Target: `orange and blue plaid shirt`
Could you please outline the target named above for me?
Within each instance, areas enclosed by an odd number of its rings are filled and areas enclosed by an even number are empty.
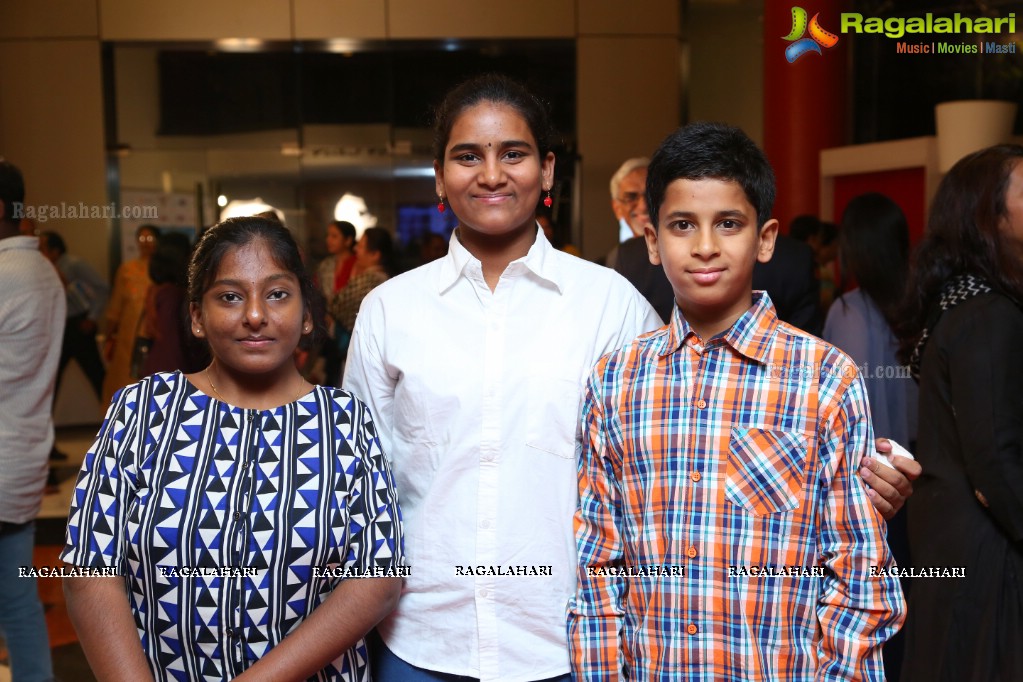
[[[676,308],[671,323],[600,359],[589,379],[583,411],[583,450],[579,462],[580,501],[575,523],[579,548],[578,591],[570,606],[568,626],[574,673],[579,680],[884,680],[880,646],[899,629],[906,606],[897,579],[885,573],[895,566],[885,540],[884,523],[871,504],[857,470],[873,439],[864,384],[850,358],[829,344],[779,321],[767,293],[755,292],[752,306],[723,334],[702,342]]]

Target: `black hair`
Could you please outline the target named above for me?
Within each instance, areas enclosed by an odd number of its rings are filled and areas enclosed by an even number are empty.
[[[966,156],[955,164],[941,181],[930,209],[927,232],[914,257],[904,304],[900,316],[903,321],[897,330],[900,341],[900,360],[906,362],[920,337],[932,308],[936,303],[946,283],[953,277],[970,274],[983,278],[994,289],[1019,302],[1023,301],[1023,268],[1018,251],[1003,234],[1002,225],[1007,216],[1006,195],[1013,169],[1023,160],[1023,145],[1003,144],[987,148]]]
[[[659,211],[669,184],[678,179],[692,180],[711,179],[736,182],[743,190],[747,199],[756,211],[758,227],[762,227],[771,217],[775,196],[775,181],[773,171],[764,154],[741,129],[719,123],[697,122],[680,128],[671,134],[661,144],[650,161],[646,186],[646,201],[651,221],[659,227]]]
[[[838,228],[833,222],[821,221],[819,224],[819,229],[817,233],[819,237],[819,242],[820,246],[827,246],[833,243],[838,236]]]
[[[521,83],[503,74],[487,73],[475,77],[460,84],[449,91],[434,113],[434,160],[443,165],[445,151],[455,120],[467,109],[483,103],[494,103],[507,105],[516,110],[526,122],[535,140],[541,160],[551,151],[556,136],[546,103],[532,93]]]
[[[157,284],[172,283],[183,288],[187,287],[187,279],[188,263],[191,246],[188,237],[178,232],[171,232],[166,234],[158,235],[155,248],[149,263],[148,271],[151,280]]]
[[[155,225],[146,223],[139,226],[136,230],[135,234],[136,238],[140,237],[145,230],[151,232],[154,237],[158,239],[161,235],[161,231],[159,227]]]
[[[276,264],[295,275],[298,280],[305,309],[310,313],[313,327],[311,333],[303,336],[299,344],[301,348],[316,347],[325,336],[325,306],[322,294],[305,266],[299,249],[289,230],[278,220],[262,217],[253,216],[230,218],[211,227],[202,234],[193,250],[188,266],[188,300],[199,305],[203,296],[212,284],[225,254],[232,248],[240,248],[256,240],[263,240],[274,256]]]
[[[4,159],[0,159],[0,199],[3,203],[1,220],[13,223],[17,221],[13,216],[15,205],[23,204],[25,191],[23,176],[18,168]]]
[[[338,229],[342,236],[354,242],[356,237],[356,228],[350,221],[336,220],[329,223]]]
[[[372,227],[366,229],[363,233],[363,237],[366,241],[366,248],[371,251],[381,254],[379,264],[388,274],[393,274],[394,260],[394,256],[393,241],[391,235],[386,229],[378,227]]]
[[[898,320],[898,307],[902,298],[908,269],[909,231],[905,215],[899,206],[887,196],[879,193],[868,193],[856,197],[849,202],[842,216],[841,229],[838,233],[840,260],[842,264],[842,282],[838,290],[844,290],[847,275],[854,276],[860,288],[882,312],[889,326],[893,329]]]
[[[60,234],[52,231],[44,231],[39,234],[39,238],[46,244],[47,249],[56,251],[60,254],[64,254],[67,252],[66,243]]]
[[[818,234],[821,229],[821,222],[815,215],[804,214],[795,217],[791,222],[789,228],[789,236],[803,242],[808,242],[810,237]]]

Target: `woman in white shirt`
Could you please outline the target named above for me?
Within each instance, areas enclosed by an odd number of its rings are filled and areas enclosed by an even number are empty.
[[[542,192],[549,192],[554,183],[553,133],[543,104],[513,80],[493,75],[474,79],[453,90],[438,110],[435,146],[436,190],[460,221],[446,256],[381,284],[366,297],[356,322],[344,384],[370,404],[395,473],[406,524],[406,546],[411,568],[398,609],[379,628],[389,652],[414,668],[412,672],[385,660],[374,666],[376,680],[446,679],[442,673],[509,682],[569,678],[564,609],[575,585],[572,518],[576,503],[575,445],[582,386],[591,366],[602,355],[662,323],[647,303],[619,274],[554,249],[536,227],[535,214]]]

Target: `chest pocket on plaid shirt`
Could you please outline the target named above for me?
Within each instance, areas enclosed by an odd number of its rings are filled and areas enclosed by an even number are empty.
[[[807,453],[807,437],[801,433],[753,428],[748,429],[733,427],[731,431],[726,472],[726,497],[732,503],[758,516],[788,511],[798,507],[804,482]]]

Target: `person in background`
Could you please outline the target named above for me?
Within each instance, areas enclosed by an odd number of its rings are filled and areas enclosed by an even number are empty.
[[[34,220],[29,218],[22,218],[18,224],[18,228],[21,235],[38,237],[39,233],[38,229]]]
[[[663,321],[670,319],[675,303],[671,286],[661,269],[650,262],[644,237],[645,226],[649,223],[645,195],[645,188],[649,158],[633,158],[625,161],[611,178],[610,184],[612,208],[621,225],[628,228],[631,235],[615,247],[609,255],[606,264],[624,276],[644,297],[654,308]]]
[[[201,373],[157,373],[119,391],[83,464],[72,503],[62,560],[74,566],[113,570],[114,575],[65,578],[68,612],[96,678],[136,682],[216,680],[298,682],[306,679],[368,682],[370,678],[363,635],[392,608],[402,585],[402,525],[392,478],[366,406],[346,391],[307,384],[294,365],[295,347],[315,342],[322,331],[322,299],[288,230],[274,219],[230,218],[202,233],[188,266],[191,332],[209,344],[212,361]]]
[[[859,195],[850,201],[843,214],[838,238],[842,280],[854,280],[859,286],[839,297],[829,309],[822,337],[848,354],[859,367],[865,382],[875,432],[889,436],[915,450],[917,423],[917,391],[906,367],[897,362],[898,342],[893,331],[898,319],[898,307],[903,297],[908,269],[909,233],[905,217],[898,205],[881,193]],[[899,566],[910,565],[905,511],[888,521],[887,534],[888,543]],[[884,650],[885,669],[889,679],[897,679],[901,665],[904,636],[901,631],[887,643]],[[909,596],[914,580],[907,578],[901,581],[904,592]]]
[[[54,265],[65,287],[67,303],[67,318],[65,326],[60,360],[57,372],[55,395],[59,390],[64,370],[72,358],[79,364],[99,400],[101,400],[105,370],[96,339],[99,323],[103,316],[109,296],[109,288],[105,280],[86,261],[68,253],[64,239],[57,232],[47,231],[40,234],[39,247],[44,256]]]
[[[443,257],[447,254],[448,248],[448,241],[440,234],[433,232],[429,232],[423,237],[419,252],[419,266],[428,263]]]
[[[649,220],[644,195],[649,159],[645,157],[636,157],[625,160],[611,178],[609,183],[612,209],[618,223],[619,244],[637,236],[642,238],[645,225]],[[613,249],[607,260],[607,265],[612,267],[616,259]]]
[[[813,215],[807,214],[803,214],[793,218],[789,225],[789,236],[794,239],[805,243],[813,248],[813,244],[817,238],[821,228],[821,223],[820,219]]]
[[[811,236],[808,242],[813,250],[817,269],[817,276],[820,293],[820,309],[826,313],[839,293],[838,284],[839,275],[837,258],[838,248],[838,231],[836,226],[829,222],[821,222],[819,230],[815,236]]]
[[[340,334],[346,338],[350,338],[361,303],[368,293],[388,279],[392,273],[394,249],[390,233],[383,228],[373,227],[365,230],[355,247],[355,264],[350,281],[329,300],[329,311],[336,324]],[[344,350],[347,355],[347,345]]]
[[[136,338],[146,299],[146,293],[151,283],[149,272],[149,263],[156,247],[160,232],[156,226],[147,224],[137,228],[135,236],[138,250],[138,257],[126,261],[119,266],[115,275],[113,289],[106,312],[104,355],[107,363],[101,399],[101,404],[107,404],[116,390],[140,378],[130,374]]]
[[[813,251],[809,246],[787,235],[778,234],[775,243],[774,253],[769,261],[755,263],[753,274],[753,289],[768,291],[780,320],[815,335],[820,334],[821,326],[819,283],[816,277]]]
[[[573,244],[563,242],[558,236],[551,216],[549,210],[538,209],[537,216],[537,221],[541,228],[546,239],[556,248],[564,252],[581,258],[581,252]]]
[[[16,204],[24,201],[24,181],[18,168],[0,158],[0,289],[4,292],[0,300],[0,494],[0,633],[6,641],[13,680],[20,682],[52,682],[53,675],[46,623],[35,577],[18,576],[18,568],[33,565],[35,526],[47,477],[47,457],[54,439],[52,405],[65,319],[66,297],[59,276],[40,253],[38,238],[23,235],[12,213]]]
[[[317,269],[317,278],[325,299],[330,302],[347,284],[352,276],[357,261],[354,249],[356,242],[356,230],[354,225],[347,221],[335,221],[327,225],[325,242],[328,254],[320,263]],[[324,362],[325,385],[339,386],[343,361],[350,338],[350,330],[346,331],[337,328],[335,319],[331,316],[327,322],[328,336],[321,351]]]
[[[905,216],[897,204],[882,194],[872,193],[859,196],[850,201],[843,214],[838,239],[838,249],[843,283],[852,279],[858,286],[839,297],[829,309],[822,337],[849,354],[864,373],[871,412],[876,431],[907,445],[916,441],[916,387],[909,377],[908,368],[899,364],[896,356],[898,343],[893,330],[898,320],[898,307],[902,301],[909,264],[909,234]]]
[[[149,274],[153,283],[147,295],[142,330],[143,335],[152,340],[142,366],[141,376],[147,376],[155,373],[179,370],[189,373],[197,371],[207,363],[196,362],[196,353],[189,341],[192,335],[188,334],[187,269],[191,246],[187,237],[183,234],[171,232],[160,236],[149,264]]]
[[[900,355],[919,380],[919,435],[916,455],[924,469],[908,511],[910,548],[914,567],[962,567],[963,576],[942,575],[913,581],[901,682],[979,682],[1023,680],[1023,396],[1023,353],[1019,352],[1023,331],[1023,146],[999,145],[968,155],[953,166],[940,183],[929,212],[928,227],[910,272],[906,305],[899,316]]]

